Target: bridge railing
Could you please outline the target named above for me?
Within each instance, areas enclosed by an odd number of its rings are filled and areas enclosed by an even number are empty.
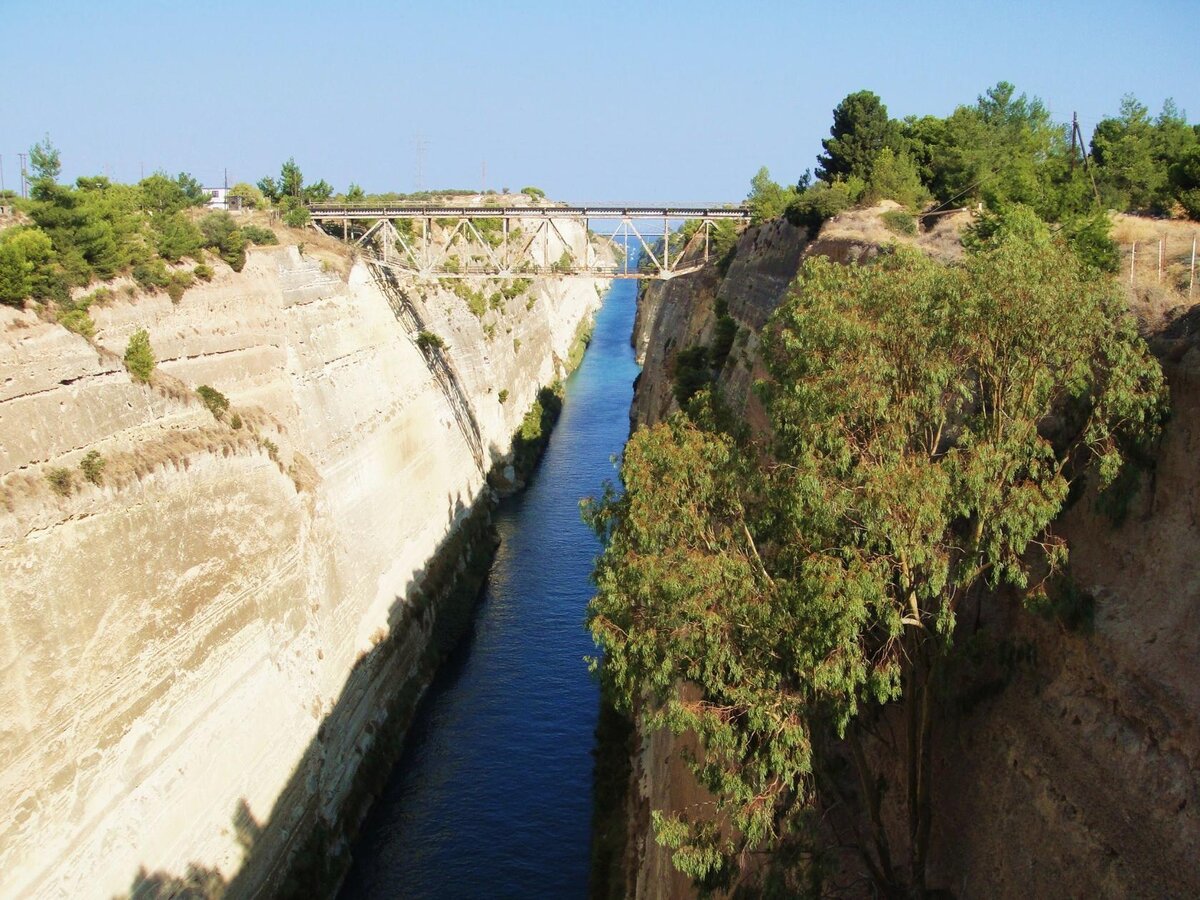
[[[527,206],[463,206],[393,203],[348,202],[344,203],[313,203],[306,206],[314,219],[371,218],[592,218],[598,219],[615,218],[721,219],[750,220],[750,211],[746,207],[734,204],[716,205],[670,205],[648,206],[602,205],[570,206],[563,205]]]

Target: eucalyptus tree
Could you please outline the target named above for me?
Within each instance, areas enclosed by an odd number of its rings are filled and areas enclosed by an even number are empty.
[[[859,804],[859,845],[866,870],[882,891],[924,890],[932,813],[932,743],[938,697],[946,691],[957,623],[968,595],[984,603],[1003,585],[1035,598],[1066,560],[1067,547],[1052,527],[1073,481],[1090,473],[1107,485],[1122,466],[1122,445],[1153,438],[1165,403],[1161,373],[1135,331],[1115,283],[1085,265],[1031,214],[1017,210],[960,266],[946,267],[914,252],[898,251],[866,266],[841,266],[819,258],[809,262],[763,336],[770,439],[746,442],[718,429],[702,393],[687,414],[634,434],[624,455],[622,496],[611,492],[587,510],[608,545],[597,565],[588,625],[604,654],[601,677],[614,701],[645,716],[647,727],[695,733],[700,746],[692,771],[713,797],[712,807],[655,814],[656,832],[679,868],[706,885],[728,884],[748,852],[786,848],[819,853],[813,816],[848,798]],[[885,824],[880,772],[873,771],[862,739],[873,717],[894,704],[904,733],[901,751],[907,828],[895,835]],[[789,890],[803,889],[820,869],[814,855],[790,872]],[[858,775],[849,791],[836,774],[839,761]]]

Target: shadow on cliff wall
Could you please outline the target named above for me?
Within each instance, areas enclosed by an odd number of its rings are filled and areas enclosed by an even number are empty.
[[[430,372],[451,409],[459,429],[471,450],[479,471],[486,471],[482,433],[463,385],[444,348],[434,343],[417,343]],[[393,270],[367,259],[368,268],[377,286],[386,298],[396,318],[414,340],[420,335],[428,333],[424,317],[412,299],[404,290]]]
[[[373,800],[379,795],[403,749],[405,735],[421,696],[441,662],[468,631],[499,541],[491,519],[493,503],[486,494],[474,507],[467,508],[460,497],[449,496],[450,516],[462,519],[418,577],[410,600],[396,596],[389,612],[390,635],[356,661],[332,710],[325,716],[264,823],[256,820],[244,797],[235,805],[230,828],[244,853],[238,872],[227,878],[217,869],[190,862],[182,874],[139,868],[125,897],[135,900],[203,900],[220,897],[322,897],[330,894],[350,865],[349,848]],[[387,710],[383,717],[361,709],[364,699],[382,701]],[[368,722],[354,742],[331,740],[349,734],[356,720]],[[345,770],[355,766],[349,789],[343,789]],[[321,811],[336,808],[342,812],[336,820],[325,817]],[[406,652],[416,640],[421,648],[418,657]],[[340,744],[344,754],[333,759],[329,753]]]

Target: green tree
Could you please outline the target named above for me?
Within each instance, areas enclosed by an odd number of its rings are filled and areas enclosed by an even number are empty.
[[[175,213],[191,205],[188,195],[178,181],[161,172],[156,172],[138,182],[142,197],[141,207],[148,212],[166,214]]]
[[[796,195],[771,179],[768,169],[764,166],[760,168],[751,181],[751,190],[747,198],[747,203],[750,209],[752,224],[759,224],[783,216],[789,202]]]
[[[29,215],[51,239],[56,257],[68,285],[86,285],[93,277],[110,278],[128,261],[128,249],[121,246],[119,233],[114,226],[112,211],[104,206],[102,192],[75,190],[44,178],[37,183],[34,200],[29,206]]]
[[[204,237],[199,229],[181,211],[157,216],[154,221],[155,239],[155,248],[162,258],[171,262],[178,262],[183,256],[195,256],[204,244]]]
[[[284,213],[283,220],[284,224],[290,227],[297,228],[302,228],[309,224],[311,220],[311,216],[308,210],[302,206],[293,206]]]
[[[245,209],[260,209],[266,205],[266,198],[262,190],[255,186],[242,182],[238,182],[229,189],[228,197],[238,199]]]
[[[61,299],[67,296],[67,287],[64,276],[55,260],[53,246],[49,236],[39,228],[19,226],[0,232],[0,280],[4,285],[0,290],[0,301],[17,305],[28,296],[37,299]],[[15,296],[15,292],[24,289],[20,296]]]
[[[245,233],[238,227],[230,214],[224,211],[213,211],[202,217],[199,223],[199,229],[203,236],[204,246],[212,248],[236,271],[241,271],[245,264],[247,240]]]
[[[1196,146],[1184,153],[1171,168],[1170,173],[1171,184],[1177,198],[1192,219],[1200,221],[1200,146]]]
[[[789,222],[799,227],[805,227],[813,232],[821,226],[824,221],[851,207],[859,201],[866,189],[866,183],[855,175],[847,179],[838,179],[830,183],[819,181],[800,193],[789,203],[785,214]]]
[[[1148,109],[1130,93],[1122,98],[1119,115],[1114,118],[1105,118],[1097,125],[1091,140],[1092,154],[1098,165],[1099,179],[1110,204],[1118,208],[1145,211],[1153,209],[1157,197],[1161,196],[1165,175],[1155,160],[1154,129]]]
[[[18,247],[9,242],[0,243],[0,303],[18,306],[31,294],[31,276],[34,266],[28,262]]]
[[[301,198],[304,186],[303,174],[292,156],[282,165],[278,185],[278,193],[280,197],[286,197]]]
[[[917,209],[929,199],[929,193],[921,181],[918,168],[906,153],[897,153],[889,147],[884,147],[875,157],[865,195],[869,203],[887,199],[893,200],[910,209]]]
[[[123,359],[126,368],[136,381],[148,382],[156,364],[156,360],[150,342],[147,330],[143,328],[134,332],[129,339]]]
[[[366,194],[360,186],[352,182],[349,186],[346,195],[346,200],[349,202],[355,202],[362,201]]]
[[[175,179],[189,206],[205,206],[209,200],[209,195],[200,182],[189,173],[185,172],[180,172]]]
[[[42,141],[32,146],[29,151],[29,159],[34,181],[47,181],[54,182],[61,172],[61,160],[59,151],[53,146],[47,133]]]
[[[955,199],[964,205],[972,199],[981,199],[991,206],[1013,203],[1027,204],[1042,213],[1056,201],[1050,180],[1051,171],[1041,165],[1049,158],[1066,156],[1062,129],[1052,122],[1048,111],[1039,99],[1017,94],[1012,83],[1001,81],[981,95],[974,106],[961,106],[947,119],[934,179],[941,187],[943,200]]]
[[[876,155],[886,146],[895,146],[899,139],[899,127],[889,120],[886,107],[875,93],[863,90],[846,96],[833,111],[833,124],[830,130],[832,136],[821,141],[825,152],[818,157],[817,177],[828,183],[841,178],[857,177],[865,180],[869,178]]]
[[[303,199],[307,202],[323,202],[328,200],[334,193],[332,186],[323,179],[303,188]]]
[[[1035,597],[1067,552],[1051,528],[1073,481],[1090,472],[1105,485],[1121,466],[1123,441],[1150,439],[1158,427],[1165,398],[1162,377],[1123,306],[1119,286],[1088,269],[1030,213],[1015,214],[959,268],[947,268],[905,249],[862,268],[811,259],[763,336],[764,357],[770,377],[762,393],[774,435],[769,450],[723,434],[703,408],[632,436],[622,470],[625,495],[609,494],[587,512],[608,545],[595,570],[597,594],[589,606],[589,627],[602,650],[604,689],[627,709],[642,701],[649,726],[695,732],[702,747],[692,771],[716,799],[716,814],[699,819],[654,815],[658,840],[673,849],[675,865],[708,886],[726,883],[744,851],[810,843],[809,818],[844,802],[830,794],[842,759],[858,774],[846,798],[858,802],[867,831],[860,850],[881,894],[923,893],[930,835],[933,707],[947,682],[957,620],[969,602],[987,602],[987,589],[1006,584]],[[909,885],[900,885],[895,836],[881,810],[881,780],[862,748],[876,712],[890,703],[901,703]]]
[[[279,187],[273,178],[266,176],[257,182],[257,187],[269,202],[274,203],[278,201],[280,196]]]

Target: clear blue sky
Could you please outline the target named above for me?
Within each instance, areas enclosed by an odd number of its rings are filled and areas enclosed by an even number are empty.
[[[553,196],[574,200],[700,201],[741,199],[756,168],[766,164],[778,181],[791,182],[813,164],[837,101],[863,87],[880,94],[892,115],[947,114],[1002,79],[1038,97],[1062,120],[1077,110],[1086,132],[1130,91],[1155,110],[1171,95],[1193,122],[1200,120],[1200,55],[1193,2],[1026,2],[1022,0],[743,2],[454,2],[168,2],[5,0],[0,5],[0,39],[5,63],[0,92],[0,146],[6,187],[16,185],[17,155],[48,132],[62,154],[65,177],[104,172],[119,180],[136,180],[142,170],[190,171],[206,183],[219,184],[226,166],[231,180],[255,181],[293,154],[309,180],[323,177],[342,191],[352,179],[370,191],[415,188],[417,137],[425,140],[424,186],[478,187],[486,159],[488,188],[540,185]]]

